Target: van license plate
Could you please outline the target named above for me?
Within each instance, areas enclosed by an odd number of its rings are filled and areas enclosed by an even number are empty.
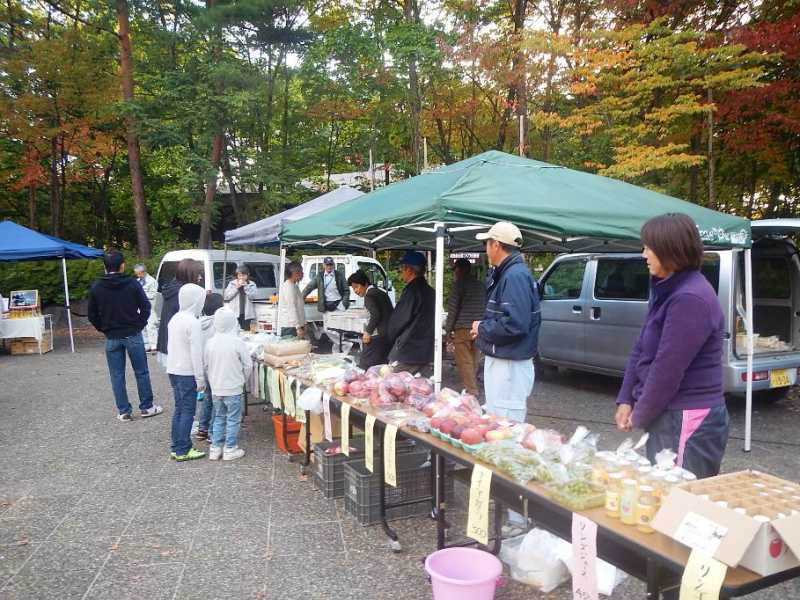
[[[790,370],[788,369],[781,369],[779,370],[774,370],[770,371],[770,387],[773,388],[786,387],[791,385]]]

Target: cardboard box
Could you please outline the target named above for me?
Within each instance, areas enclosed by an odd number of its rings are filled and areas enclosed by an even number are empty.
[[[675,486],[664,501],[652,524],[656,530],[690,547],[702,550],[730,567],[743,566],[765,577],[800,565],[800,485],[755,471],[743,471]]]

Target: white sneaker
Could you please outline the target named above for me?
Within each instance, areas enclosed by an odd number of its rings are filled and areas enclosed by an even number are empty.
[[[154,405],[147,409],[141,412],[141,418],[145,418],[157,415],[163,413],[163,407],[158,405]]]
[[[237,446],[233,448],[224,448],[222,460],[225,461],[235,460],[240,458],[244,456],[245,451]]]
[[[214,446],[210,446],[208,456],[209,460],[219,460],[222,456],[223,452],[223,448],[219,446]]]

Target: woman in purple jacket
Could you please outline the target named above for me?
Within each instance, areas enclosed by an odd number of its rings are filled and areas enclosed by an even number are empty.
[[[724,329],[724,317],[715,291],[700,271],[703,258],[703,247],[696,224],[685,214],[666,214],[651,219],[640,229],[644,252],[651,278],[650,307],[639,337],[631,353],[617,400],[616,424],[621,431],[629,431],[634,427],[644,429],[650,434],[647,444],[647,456],[652,461],[659,450],[669,448],[677,453],[677,463],[701,478],[718,474],[728,438],[729,421],[723,393],[721,360]]]

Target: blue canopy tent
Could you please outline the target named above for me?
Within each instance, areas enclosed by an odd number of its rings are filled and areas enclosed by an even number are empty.
[[[4,220],[0,225],[0,262],[10,262],[61,259],[65,294],[65,305],[69,325],[71,352],[75,352],[70,308],[69,293],[66,264],[66,259],[84,259],[99,258],[103,256],[103,251],[93,248],[40,233],[8,220]]]

